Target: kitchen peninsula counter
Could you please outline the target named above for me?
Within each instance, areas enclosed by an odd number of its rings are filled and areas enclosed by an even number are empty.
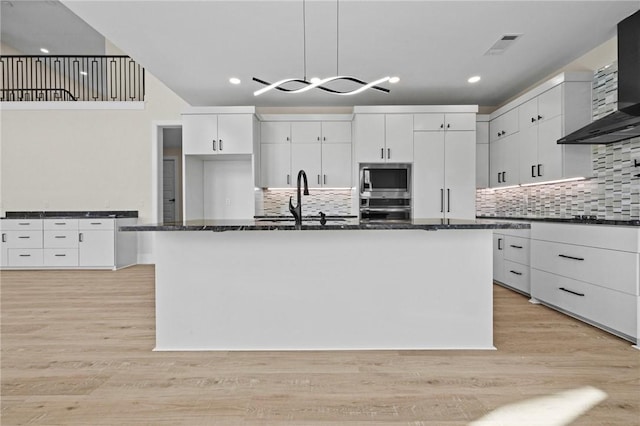
[[[121,231],[155,231],[156,281],[156,350],[316,350],[421,349],[493,349],[492,234],[495,228],[530,227],[525,223],[518,224],[476,221],[415,220],[410,223],[360,223],[356,218],[328,222],[325,226],[308,219],[298,228],[294,223],[262,219],[246,221],[199,221],[182,224],[141,225],[122,227]]]

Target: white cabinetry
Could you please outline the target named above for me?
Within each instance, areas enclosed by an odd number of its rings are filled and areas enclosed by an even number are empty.
[[[433,218],[437,217],[463,219],[475,219],[475,114],[460,114],[459,117],[469,117],[466,121],[460,120],[464,125],[460,131],[446,130],[451,128],[446,121],[440,119],[440,124],[432,124],[430,114],[416,115],[416,121],[430,126],[420,126],[436,129],[435,131],[415,131],[414,136],[413,197],[413,218]]]
[[[494,268],[493,277],[496,282],[526,295],[530,294],[530,229],[499,229],[494,232]]]
[[[188,155],[208,155],[231,154],[253,154],[253,114],[196,114],[186,113],[182,116],[183,130],[183,154]]]
[[[313,188],[328,187],[351,187],[352,164],[351,159],[351,121],[263,121],[261,125],[261,186],[278,188],[287,187],[295,187],[298,170],[304,170],[308,179],[309,186]]]
[[[636,342],[638,336],[637,323],[637,314],[639,295],[639,274],[640,230],[636,227],[621,227],[597,225],[534,223],[532,227],[531,266],[531,297],[536,300],[625,338]]]
[[[118,226],[135,225],[137,218],[93,218],[89,219],[59,218],[48,218],[46,219],[5,219],[1,221],[2,231],[2,267],[22,269],[65,269],[74,268],[97,269],[114,269],[135,264],[137,260],[137,237],[135,232],[118,232]]]
[[[559,138],[589,123],[591,116],[591,73],[562,73],[492,113],[489,127],[490,141],[490,183],[492,187],[498,187],[549,181],[573,177],[585,177],[591,175],[591,148],[588,146],[556,144]]]
[[[409,163],[413,161],[413,114],[356,114],[355,119],[356,159],[358,163]]]
[[[489,122],[489,115],[478,115],[476,118],[476,188],[480,189],[489,187]]]

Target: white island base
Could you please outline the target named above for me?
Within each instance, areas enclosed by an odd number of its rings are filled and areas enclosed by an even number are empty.
[[[493,349],[492,292],[492,230],[488,229],[434,230],[346,230],[246,231],[215,232],[207,231],[156,232],[156,350],[350,350],[385,349]]]

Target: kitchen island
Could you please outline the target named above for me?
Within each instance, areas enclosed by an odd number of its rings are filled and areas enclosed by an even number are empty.
[[[192,221],[182,224],[141,225],[122,227],[122,231],[155,231],[156,279],[156,350],[282,350],[397,349],[493,349],[492,292],[492,230],[497,228],[530,227],[525,223],[500,223],[488,221],[416,220],[409,223],[361,223],[356,219],[330,221],[325,225],[308,221],[300,225],[275,219],[250,221]]]

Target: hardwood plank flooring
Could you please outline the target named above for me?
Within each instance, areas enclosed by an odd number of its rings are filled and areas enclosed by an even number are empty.
[[[496,351],[346,351],[324,352],[154,352],[154,267],[143,265],[116,271],[1,271],[1,425],[314,425],[363,424],[386,425],[465,425],[500,406],[587,385],[603,390],[609,397],[577,420],[576,425],[640,425],[640,352],[632,348],[630,343],[544,307],[528,303],[527,298],[494,285],[495,335]]]

